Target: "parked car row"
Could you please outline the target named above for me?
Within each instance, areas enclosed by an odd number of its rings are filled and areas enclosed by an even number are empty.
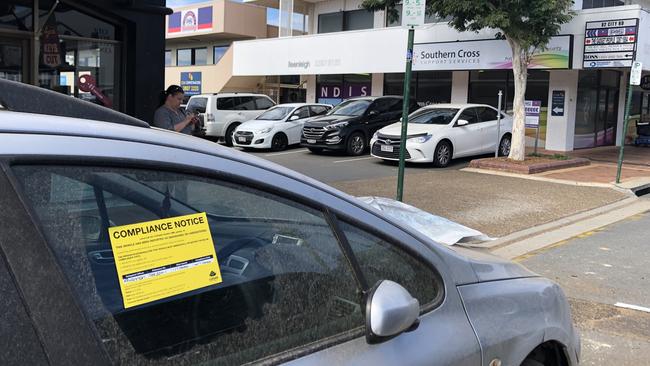
[[[290,145],[299,144],[314,153],[320,153],[324,150],[342,151],[349,155],[356,156],[363,154],[369,149],[372,156],[385,160],[398,160],[402,148],[400,139],[403,98],[399,96],[363,97],[349,99],[333,108],[329,105],[313,103],[297,103],[276,105],[265,95],[235,94],[202,95],[190,97],[188,109],[198,112],[204,122],[207,137],[223,139],[226,145],[250,149],[270,149],[276,151],[284,150]],[[445,167],[455,158],[491,153],[498,147],[499,155],[508,155],[511,144],[512,118],[489,105],[477,104],[436,104],[420,108],[413,99],[407,105],[410,113],[404,160],[415,163],[431,163],[439,167]],[[500,112],[500,122],[497,127]]]

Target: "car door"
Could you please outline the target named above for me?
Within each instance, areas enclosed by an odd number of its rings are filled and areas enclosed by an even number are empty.
[[[399,118],[398,108],[401,112],[401,99],[395,98],[380,98],[375,100],[368,109],[366,116],[366,124],[368,131],[368,136],[372,136],[376,131],[389,124],[396,122]]]
[[[295,144],[300,143],[301,133],[305,122],[311,115],[309,106],[304,106],[299,108],[298,108],[288,117],[284,123],[285,127],[283,129],[286,133],[288,137],[289,144]]]
[[[494,152],[501,136],[497,136],[497,120],[498,114],[497,110],[491,107],[486,106],[478,108],[479,122],[482,126],[482,153],[487,153]],[[505,130],[502,124],[501,134]]]
[[[450,137],[452,141],[454,154],[454,158],[465,156],[475,155],[481,152],[483,148],[482,130],[482,126],[479,121],[476,107],[469,107],[461,111],[455,122],[453,127],[450,132]],[[469,124],[462,126],[458,125],[458,120],[466,120]]]

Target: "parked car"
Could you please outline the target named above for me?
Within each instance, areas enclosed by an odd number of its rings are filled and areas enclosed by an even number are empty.
[[[573,327],[568,302],[558,285],[525,269],[521,265],[458,246],[446,247],[360,201],[315,180],[259,158],[178,133],[148,127],[15,112],[0,110],[0,223],[0,284],[2,288],[0,339],[11,345],[0,352],[1,365],[123,365],[234,364],[251,363],[303,365],[423,365],[577,365],[580,351],[579,334]],[[185,223],[187,215],[199,215],[187,223],[204,225],[183,235],[159,233],[172,220]],[[171,263],[169,257],[191,256],[193,251],[174,249],[180,245],[213,248],[215,255]],[[178,289],[196,284],[174,280],[191,268],[197,269],[197,281],[212,278],[215,282],[188,291]],[[153,268],[117,277],[124,262]],[[153,231],[152,240],[113,241]],[[134,292],[122,292],[123,285],[149,278]],[[217,261],[221,275],[200,269],[203,264]],[[126,296],[141,302],[127,307]]]
[[[233,136],[235,129],[243,122],[255,118],[266,110],[275,105],[275,102],[265,95],[261,94],[239,93],[219,93],[215,94],[206,94],[191,96],[187,105],[187,110],[195,112],[204,123],[206,137],[219,140],[224,141],[227,146],[232,146]]]
[[[497,141],[499,141],[499,155],[508,155],[510,151],[512,128],[512,118],[501,112],[500,132],[497,138],[497,117],[499,112],[494,108],[488,105],[478,104],[437,104],[424,107],[409,116],[405,161],[419,163],[432,163],[439,167],[446,167],[454,158],[491,153],[495,152]],[[384,160],[399,160],[400,149],[401,123],[397,123],[383,128],[373,135],[371,142],[371,155]]]
[[[277,105],[269,109],[254,119],[243,123],[236,128],[233,143],[234,146],[246,148],[269,149],[276,151],[280,151],[286,149],[288,145],[299,144],[303,126],[306,120],[327,113],[333,106],[325,104],[292,103]]]
[[[382,127],[398,121],[402,114],[402,108],[403,98],[398,96],[386,96],[382,97],[364,97],[349,99],[338,105],[326,115],[312,119],[304,124],[301,140],[301,146],[307,147],[312,153],[318,153],[325,149],[345,151],[349,155],[361,155],[366,149],[371,136]],[[409,105],[409,112],[415,111],[419,106],[413,99]]]

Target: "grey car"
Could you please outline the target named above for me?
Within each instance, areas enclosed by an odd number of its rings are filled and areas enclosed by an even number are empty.
[[[0,291],[1,365],[228,365],[245,363],[311,365],[577,365],[580,351],[579,336],[572,324],[569,306],[559,285],[528,271],[520,265],[464,248],[442,246],[354,198],[314,180],[264,160],[193,137],[153,128],[0,110]],[[136,225],[198,214],[205,215],[221,274],[220,283],[193,286],[187,291],[173,291],[172,280],[182,269],[157,276],[161,290],[139,304],[126,306],[125,276],[119,276],[114,233]],[[169,239],[149,243],[153,250],[167,250],[177,242]],[[152,262],[152,271],[180,264]],[[143,253],[143,263],[151,259]]]

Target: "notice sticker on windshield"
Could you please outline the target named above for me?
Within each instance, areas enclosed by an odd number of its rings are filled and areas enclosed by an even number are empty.
[[[205,213],[200,213],[109,228],[109,234],[125,309],[187,292],[222,282],[220,270],[206,215]]]

